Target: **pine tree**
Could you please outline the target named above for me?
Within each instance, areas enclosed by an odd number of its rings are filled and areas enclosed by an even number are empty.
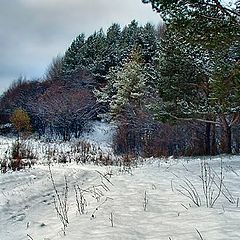
[[[200,44],[206,48],[220,50],[224,48],[227,48],[232,45],[232,42],[238,40],[240,36],[240,27],[239,20],[240,14],[236,8],[234,9],[228,7],[224,1],[208,0],[159,0],[142,0],[143,3],[151,3],[153,8],[159,12],[167,25],[171,30],[180,34],[188,42]]]
[[[207,99],[207,91],[206,87],[209,81],[208,69],[209,59],[207,52],[197,47],[184,43],[179,35],[167,32],[163,41],[162,39],[160,56],[158,69],[160,77],[156,80],[160,97],[162,98],[169,110],[167,108],[159,113],[168,118],[172,116],[178,118],[201,115],[201,111],[205,113],[207,109],[203,109]]]
[[[119,67],[111,69],[108,75],[108,85],[96,93],[97,96],[100,101],[108,103],[110,108],[110,115],[115,119],[119,118],[122,114],[126,114],[129,110],[134,108],[141,109],[144,100],[144,96],[146,88],[146,77],[143,70],[143,64],[141,56],[139,50],[134,50],[129,57],[128,61],[120,68]]]
[[[85,41],[85,37],[84,34],[80,34],[72,43],[71,45],[66,52],[63,60],[62,67],[63,65],[62,69],[64,76],[68,76],[72,74],[71,73],[75,71],[79,64],[78,55],[78,54],[83,46],[84,46]]]
[[[144,27],[140,27],[139,30],[138,36],[135,44],[139,47],[141,48],[141,52],[145,62],[146,63],[154,64],[154,62],[156,59],[156,54],[158,53],[159,47],[159,39],[157,39],[156,29],[155,28],[153,24],[147,23]]]
[[[107,71],[106,68],[106,64],[104,58],[107,46],[106,41],[106,37],[102,29],[100,31],[96,32],[90,36],[89,36],[84,45],[79,52],[78,52],[76,57],[78,60],[77,65],[78,63],[78,67],[86,68],[91,71],[90,72],[94,74],[94,75],[99,81],[103,80],[105,76]]]
[[[222,127],[221,148],[223,153],[232,153],[232,127],[240,122],[240,74],[239,53],[240,47],[238,46],[232,47],[227,53],[223,51],[224,52],[218,54],[215,58],[215,67],[213,73],[211,77],[210,88],[211,88],[210,97],[211,103],[214,108],[214,112],[218,115],[219,120]]]
[[[182,67],[175,72],[172,70],[173,75],[171,78],[169,87],[177,86],[167,93],[170,99],[177,99],[176,103],[170,106],[175,107],[174,112],[191,114],[195,118],[194,113],[198,113],[200,108],[200,113],[205,113],[205,117],[214,115],[215,120],[219,120],[225,136],[222,137],[226,143],[227,147],[222,148],[223,152],[231,153],[231,129],[232,125],[240,121],[240,117],[235,108],[239,103],[236,96],[240,95],[239,94],[238,84],[240,80],[237,73],[239,68],[239,43],[240,35],[239,12],[235,9],[231,9],[221,2],[212,0],[208,1],[192,0],[181,1],[157,0],[142,0],[146,3],[151,2],[154,9],[158,11],[166,22],[167,30],[180,37],[181,44],[190,46],[185,49],[187,56],[183,56],[184,61],[188,59],[191,55],[196,56],[194,62],[198,63],[205,59],[209,60],[199,68],[199,73],[203,72],[205,74],[200,78],[200,82],[205,82],[204,87],[207,91],[206,105],[202,100],[195,97],[191,94],[192,84],[197,84],[191,82],[185,90],[181,88],[183,76],[188,79],[190,75],[191,67],[187,68],[181,65],[183,61],[179,64],[175,60],[179,58],[173,57],[171,61],[169,57],[164,56],[170,60],[170,67],[172,62]],[[204,58],[187,51],[187,49],[200,49],[200,52],[209,52]],[[200,97],[202,91],[198,89],[195,94]],[[183,53],[175,52],[178,57]],[[181,111],[185,109],[190,109],[190,111]],[[179,102],[179,98],[185,100]],[[180,112],[178,107],[180,102]],[[206,81],[204,75],[207,76]]]
[[[123,59],[127,59],[132,50],[136,47],[138,47],[137,44],[137,40],[139,33],[140,28],[139,30],[138,22],[136,20],[132,20],[130,24],[124,27],[122,32],[121,47],[122,49],[121,54],[121,58]]]
[[[201,48],[202,47],[193,46],[183,41],[180,35],[167,31],[161,44],[161,48],[158,71],[159,71],[159,77],[154,80],[157,87],[160,100],[156,101],[151,104],[152,109],[155,114],[155,118],[163,122],[177,123],[181,121],[192,121],[205,123],[206,127],[205,137],[206,136],[204,147],[205,145],[206,153],[210,154],[210,151],[215,152],[215,139],[211,138],[211,132],[214,128],[214,124],[215,114],[209,100],[210,89],[209,85],[210,79],[210,72],[212,67],[210,59],[210,53]]]
[[[157,78],[158,80],[159,76],[159,73],[157,69],[158,64],[160,55],[160,39],[158,39],[157,34],[155,27],[152,24],[148,23],[143,27],[140,27],[136,46],[137,45],[141,52],[142,57],[144,62],[144,71],[147,78],[147,84],[149,93],[153,98],[154,94],[154,88],[156,88],[155,83]]]
[[[108,71],[111,67],[113,67],[119,65],[120,62],[122,61],[121,56],[121,30],[120,25],[115,23],[107,29],[106,39],[107,43],[107,47],[106,52],[104,57],[106,62],[106,67]]]

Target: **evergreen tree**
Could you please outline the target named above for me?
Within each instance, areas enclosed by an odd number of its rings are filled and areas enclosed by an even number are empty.
[[[62,69],[64,76],[67,76],[72,75],[70,74],[75,71],[79,64],[78,55],[85,42],[85,38],[84,34],[80,34],[72,43],[71,45],[66,52],[64,57],[62,65]]]
[[[107,47],[105,55],[106,65],[107,70],[109,70],[111,66],[112,67],[119,65],[122,59],[121,58],[121,29],[119,24],[114,23],[114,24],[107,29],[106,39],[107,43]]]
[[[95,92],[100,102],[101,101],[109,104],[110,110],[110,115],[116,119],[118,119],[122,114],[126,114],[130,109],[141,109],[143,105],[145,90],[146,92],[146,78],[144,74],[143,68],[143,64],[141,56],[139,50],[134,50],[131,54],[128,61],[120,68],[119,67],[111,69],[108,75],[108,82],[106,86],[99,91]]]
[[[239,19],[240,13],[236,10],[226,6],[226,2],[222,2],[214,0],[166,0],[141,0],[145,3],[151,3],[153,8],[159,12],[167,25],[171,30],[180,34],[187,41],[193,43],[197,43],[207,48],[214,49],[220,49],[227,48],[232,45],[232,42],[240,38],[240,30]]]
[[[121,54],[121,58],[123,59],[127,59],[132,50],[136,47],[137,43],[137,39],[139,34],[139,28],[138,23],[136,20],[132,20],[130,24],[124,27],[122,31],[121,47],[122,49]]]
[[[106,64],[104,58],[106,50],[107,45],[106,42],[106,37],[102,29],[100,31],[96,32],[90,36],[89,36],[84,45],[81,49],[77,54],[76,57],[78,61],[77,63],[79,68],[86,68],[91,71],[98,80],[103,80],[106,74]]]
[[[145,62],[146,63],[154,64],[156,60],[156,54],[158,53],[159,47],[159,39],[157,39],[156,29],[155,28],[152,24],[148,23],[143,27],[140,27],[136,42],[135,44],[139,47],[141,48],[141,52]]]
[[[168,122],[177,123],[181,121],[192,121],[204,123],[206,125],[205,140],[203,146],[209,155],[211,150],[215,154],[215,138],[210,136],[215,126],[214,124],[215,114],[209,100],[210,86],[209,88],[211,64],[209,52],[199,47],[193,46],[183,41],[180,35],[170,32],[166,32],[164,39],[162,40],[158,71],[159,71],[159,77],[154,80],[156,84],[160,101],[155,101],[151,106],[156,118],[163,122]]]
[[[214,111],[217,115],[220,121],[222,128],[221,146],[222,152],[227,153],[232,153],[232,127],[240,122],[240,75],[239,52],[240,48],[238,44],[237,46],[233,46],[227,53],[224,51],[217,54],[214,59],[215,61],[215,66],[213,73],[211,77],[210,86],[211,90],[210,99],[211,103],[214,108]]]
[[[167,25],[167,29],[173,33],[179,35],[181,44],[190,46],[184,49],[199,49],[203,52],[208,52],[207,56],[202,58],[193,54],[193,56],[196,56],[195,63],[208,59],[206,63],[199,68],[201,72],[207,72],[202,77],[202,83],[206,75],[208,80],[207,80],[204,87],[208,91],[207,98],[202,98],[207,100],[207,104],[202,104],[202,101],[198,101],[198,98],[190,94],[192,81],[187,89],[181,91],[182,74],[179,74],[179,70],[173,74],[176,79],[170,78],[176,83],[171,83],[170,86],[176,86],[176,89],[171,89],[169,96],[173,101],[175,91],[181,96],[190,96],[191,105],[187,104],[185,97],[180,102],[181,109],[191,109],[191,106],[199,106],[195,109],[207,109],[205,116],[215,116],[216,120],[220,121],[224,133],[222,137],[227,147],[222,148],[223,152],[231,153],[231,126],[239,121],[239,114],[236,114],[236,107],[239,103],[236,96],[240,95],[239,94],[238,84],[240,80],[238,74],[239,64],[239,43],[240,35],[239,12],[235,9],[229,8],[220,2],[212,0],[211,1],[189,0],[182,1],[154,0],[145,0],[142,2],[151,2],[154,9],[160,12]],[[183,71],[180,71],[186,75],[185,78],[189,78],[191,67],[189,69],[182,67]],[[177,56],[181,56],[181,53],[175,52],[177,54],[170,61],[174,62]],[[200,89],[196,90],[196,96],[202,96]],[[188,113],[195,119],[194,112],[188,110]],[[187,60],[192,53],[188,52],[185,59]],[[226,102],[226,97],[231,97],[231,101]],[[179,102],[179,96],[177,96],[177,102]],[[174,104],[175,107],[180,104]],[[226,105],[228,110],[226,112]]]
[[[160,76],[157,80],[156,78],[159,94],[160,96],[170,109],[165,108],[160,114],[168,119],[172,117],[181,118],[196,115],[201,113],[200,107],[205,114],[206,109],[203,109],[207,96],[206,87],[209,81],[208,71],[209,57],[203,49],[195,47],[183,42],[179,36],[170,32],[167,32],[164,39],[161,44],[161,50],[158,69]]]
[[[148,23],[143,27],[140,27],[140,29],[137,41],[137,45],[141,52],[142,57],[144,61],[144,71],[147,78],[147,83],[149,94],[153,97],[155,96],[154,92],[155,92],[154,88],[156,88],[155,83],[156,81],[159,77],[159,72],[157,71],[157,67],[159,62],[160,52],[160,39],[157,38],[157,33],[155,28],[152,24]]]
[[[105,81],[110,68],[116,66],[121,66],[128,57],[132,50],[137,47],[139,48],[145,62],[153,65],[158,48],[158,41],[155,29],[153,25],[147,24],[143,27],[138,26],[137,22],[134,20],[121,31],[119,24],[114,24],[108,28],[106,35],[101,28],[101,30],[91,35],[85,40],[83,34],[80,35],[75,39],[66,53],[63,62],[63,74],[69,79],[74,72],[84,68],[88,69],[96,78],[99,82]]]

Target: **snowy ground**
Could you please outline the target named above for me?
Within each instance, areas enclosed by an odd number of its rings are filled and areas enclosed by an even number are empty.
[[[196,239],[223,240],[240,240],[240,205],[239,201],[240,193],[240,160],[238,156],[230,157],[222,157],[223,173],[224,177],[222,189],[222,193],[212,208],[207,208],[205,203],[203,194],[200,167],[204,159],[170,159],[166,160],[152,159],[138,162],[137,166],[130,168],[98,166],[91,164],[82,165],[74,163],[62,164],[55,164],[51,166],[52,173],[57,189],[61,193],[65,185],[64,176],[66,176],[69,191],[67,199],[67,204],[69,224],[66,229],[66,237],[63,233],[61,223],[54,206],[54,199],[55,193],[50,177],[49,166],[44,164],[36,165],[32,168],[16,172],[9,172],[5,174],[0,174],[0,240],[21,240],[25,239],[44,240],[50,240],[63,239],[67,240],[84,239],[131,239],[192,240]],[[188,188],[186,184],[189,180],[201,198],[201,206],[197,207],[188,197],[181,194],[178,190],[183,191],[183,187]],[[74,186],[89,191],[84,193],[85,202],[84,213],[80,214],[77,207]],[[221,168],[221,158],[217,157],[211,160],[205,159],[216,173],[215,180],[218,187]],[[2,139],[0,147],[3,153],[9,143],[10,139]],[[217,187],[213,184],[214,196],[218,193]]]
[[[104,122],[100,122],[96,121],[92,123],[92,127],[90,132],[86,133],[82,136],[82,140],[83,139],[86,141],[96,145],[102,149],[103,149],[106,151],[107,151],[111,150],[111,146],[114,133],[115,133],[115,129],[116,127],[112,124]]]

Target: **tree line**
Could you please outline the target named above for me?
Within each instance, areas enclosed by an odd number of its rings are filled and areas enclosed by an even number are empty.
[[[129,25],[121,28],[119,24],[112,24],[105,33],[101,29],[95,32],[87,38],[82,33],[74,39],[70,46],[62,57],[59,56],[53,59],[47,70],[45,75],[40,79],[30,80],[20,76],[1,97],[0,102],[1,111],[0,116],[2,123],[8,123],[15,109],[21,109],[25,111],[29,114],[31,120],[32,130],[40,136],[44,135],[61,137],[64,140],[68,140],[72,137],[79,137],[82,132],[91,120],[98,120],[101,113],[107,112],[108,106],[97,101],[94,91],[107,83],[107,76],[110,68],[121,65],[136,45],[141,45],[146,58],[150,63],[152,54],[155,53],[157,46],[155,27],[150,24],[140,27],[136,21],[132,21]]]
[[[114,139],[114,150],[118,153],[130,153],[148,156],[171,155],[213,155],[221,153],[238,153],[240,145],[239,125],[240,117],[239,107],[240,99],[240,70],[239,57],[240,49],[239,44],[240,34],[238,5],[226,6],[215,0],[210,1],[190,0],[183,1],[153,0],[144,0],[143,2],[152,4],[153,9],[160,13],[165,22],[156,27],[148,23],[144,26],[140,26],[135,20],[122,28],[118,24],[114,24],[107,29],[106,33],[100,30],[85,38],[84,34],[80,34],[72,43],[63,56],[55,58],[41,81],[28,81],[21,78],[16,82],[2,95],[0,103],[2,122],[8,122],[15,108],[22,108],[29,114],[33,129],[40,136],[46,134],[50,136],[57,135],[68,141],[73,136],[78,138],[86,125],[92,120],[102,119],[115,122],[117,128]]]

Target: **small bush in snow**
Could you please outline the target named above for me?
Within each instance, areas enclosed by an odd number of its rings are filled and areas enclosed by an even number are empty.
[[[13,143],[11,147],[9,156],[5,156],[4,160],[1,161],[1,171],[4,173],[8,171],[9,170],[17,171],[22,169],[28,166],[29,167],[30,167],[34,164],[35,164],[37,158],[31,149],[25,144],[23,143],[18,140],[14,142]]]

